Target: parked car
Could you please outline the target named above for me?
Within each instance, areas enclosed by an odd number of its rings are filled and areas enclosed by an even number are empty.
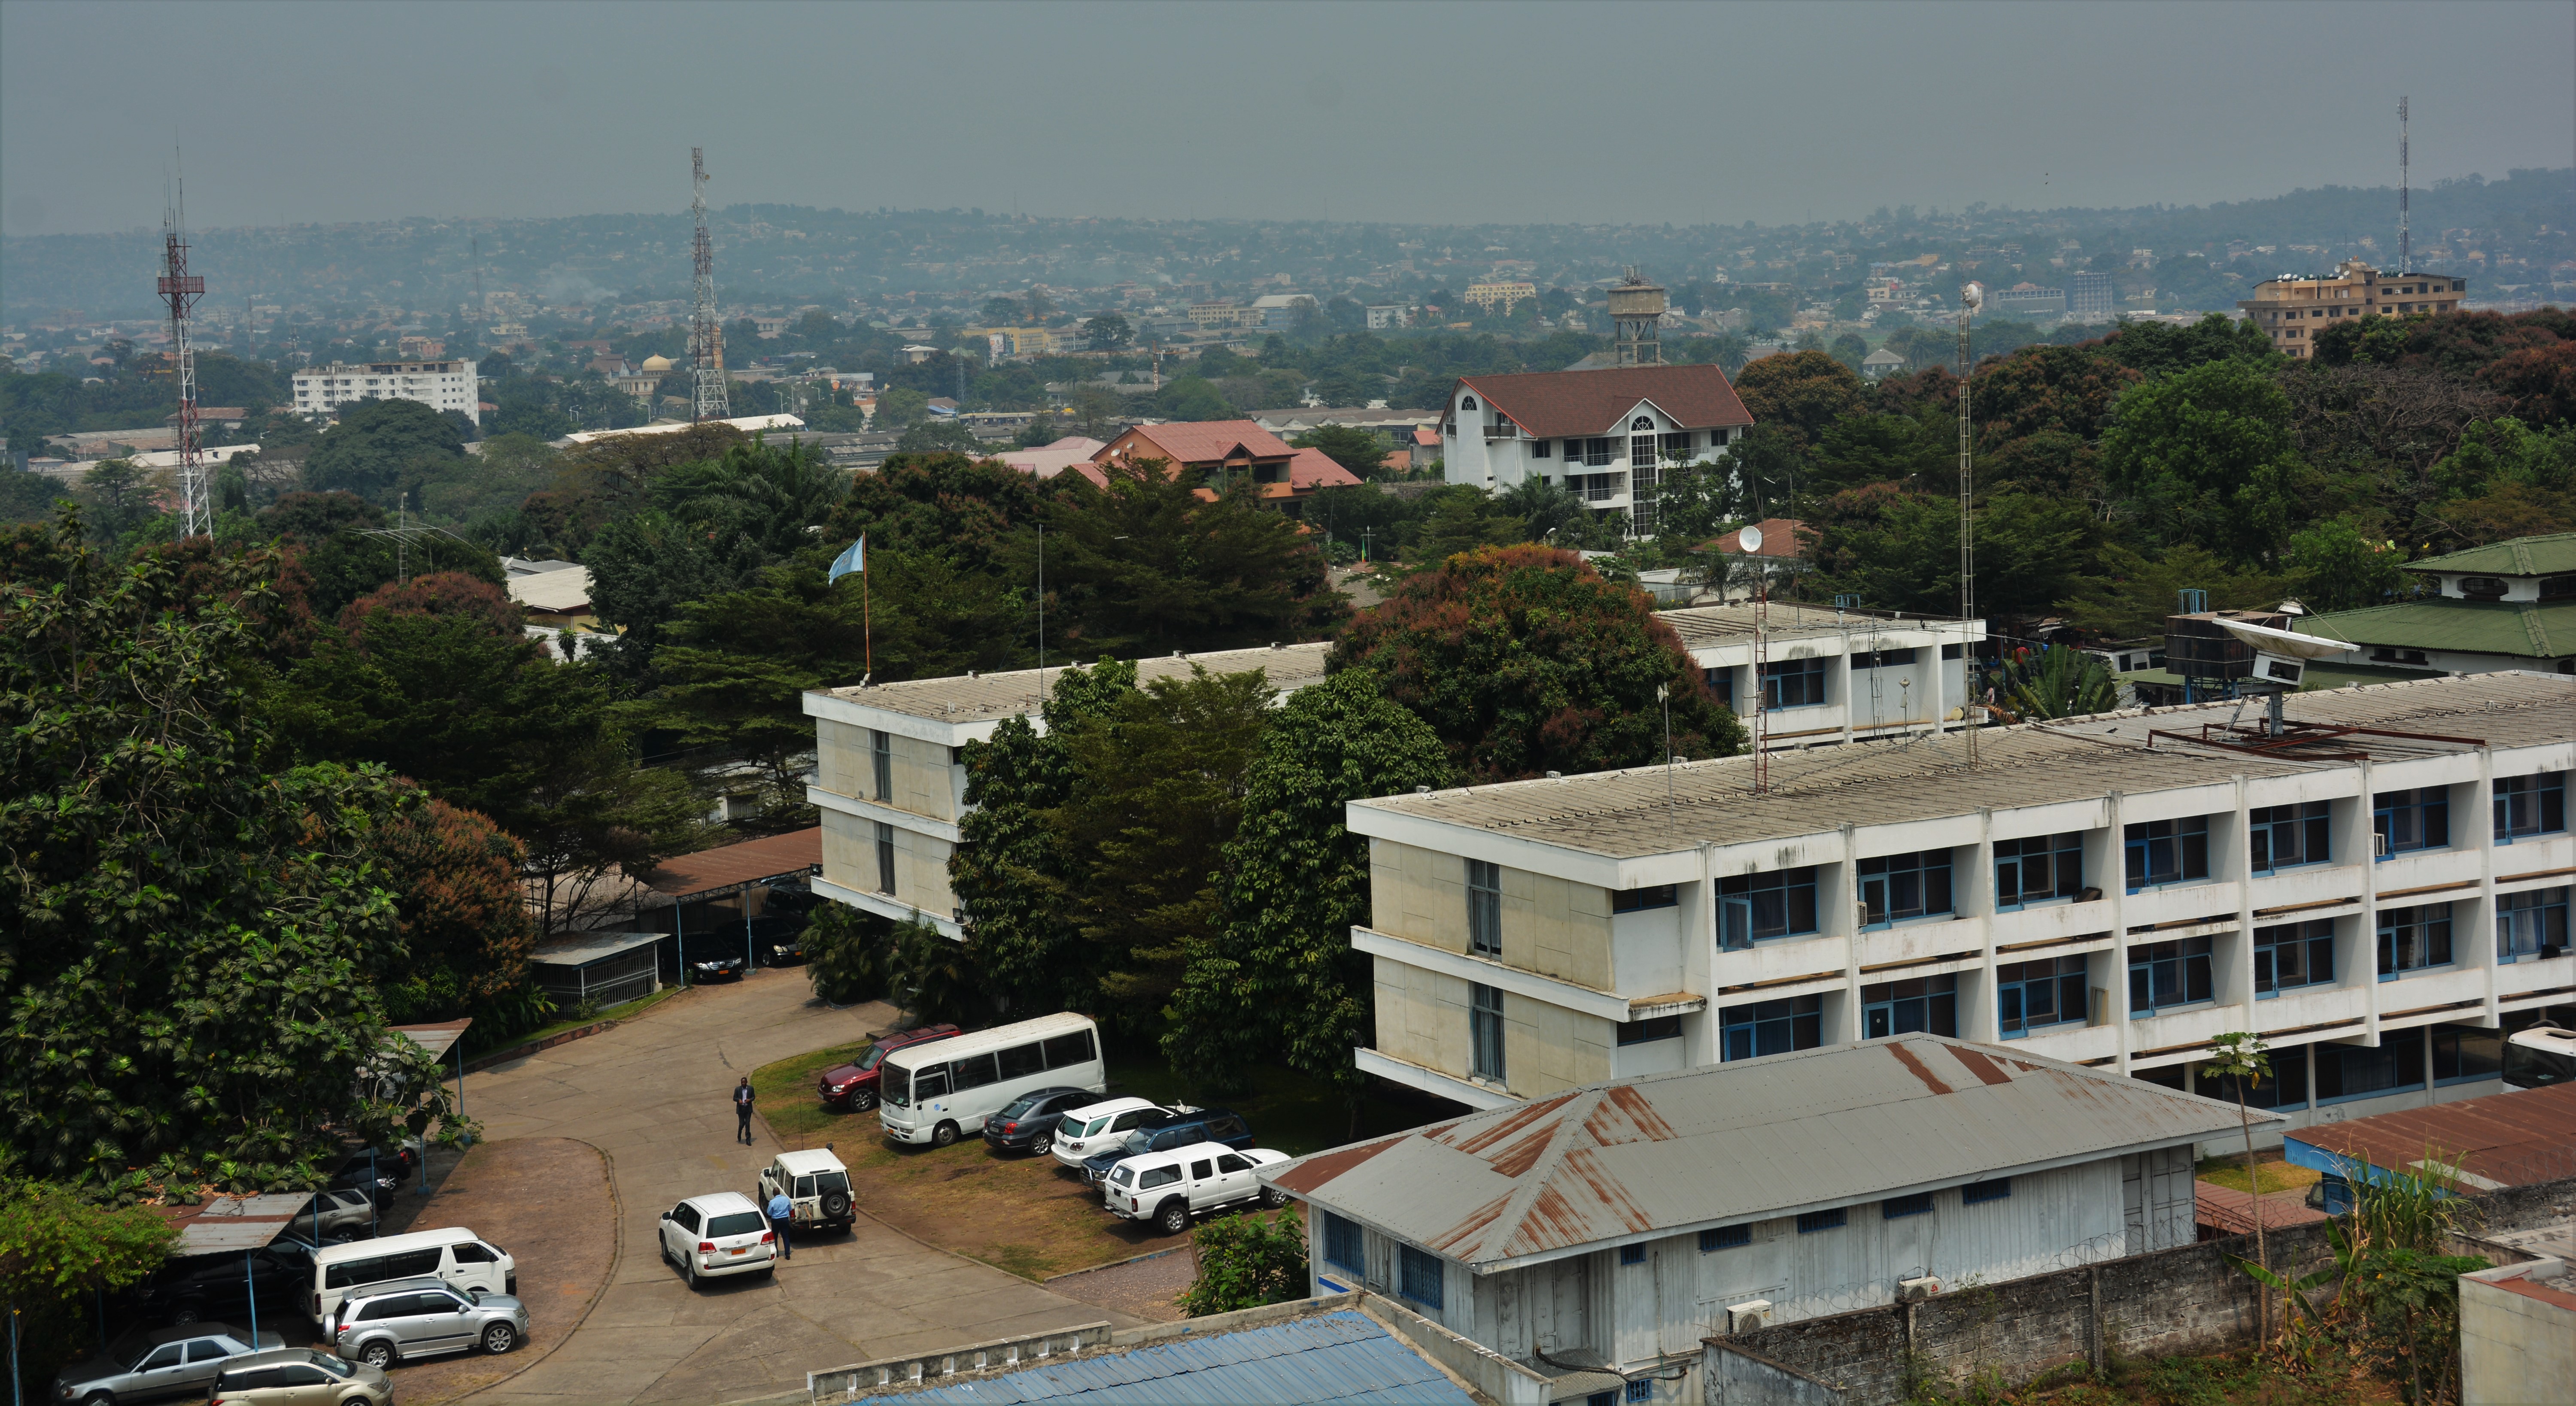
[[[889,1053],[919,1043],[960,1034],[959,1028],[949,1024],[937,1024],[878,1036],[857,1061],[827,1069],[819,1076],[818,1089],[825,1108],[864,1113],[878,1107],[882,1061]]]
[[[738,934],[729,942],[712,941],[704,943],[694,940],[689,943],[686,961],[688,979],[693,983],[742,980],[749,970],[746,946]]]
[[[773,1196],[784,1190],[794,1207],[793,1224],[800,1229],[814,1227],[846,1229],[855,1221],[853,1196],[845,1166],[828,1147],[824,1149],[781,1152],[760,1175],[758,1191],[753,1204],[765,1209]]]
[[[348,1245],[326,1247],[312,1255],[306,1269],[306,1314],[328,1334],[339,1303],[346,1297],[386,1282],[434,1277],[461,1291],[516,1295],[515,1259],[506,1251],[483,1240],[469,1228],[449,1227],[376,1238]]]
[[[1061,1086],[1027,1092],[987,1119],[982,1130],[985,1141],[993,1150],[1043,1155],[1051,1152],[1057,1128],[1069,1110],[1096,1101],[1097,1095],[1084,1088]]]
[[[1226,1109],[1203,1109],[1170,1114],[1159,1120],[1149,1119],[1131,1131],[1121,1144],[1083,1159],[1084,1178],[1094,1186],[1101,1185],[1113,1167],[1129,1158],[1149,1152],[1162,1152],[1203,1143],[1215,1143],[1239,1150],[1249,1148],[1254,1140],[1243,1118]]]
[[[1232,1205],[1256,1203],[1274,1207],[1286,1203],[1286,1193],[1261,1187],[1255,1174],[1258,1167],[1288,1160],[1287,1154],[1269,1149],[1230,1150],[1202,1143],[1174,1150],[1147,1153],[1119,1162],[1103,1186],[1104,1203],[1111,1212],[1127,1219],[1149,1222],[1166,1235],[1187,1231],[1192,1217]]]
[[[801,915],[762,916],[754,919],[750,925],[750,938],[764,965],[777,966],[801,963],[804,958],[803,940],[808,919]]]
[[[663,1261],[677,1265],[692,1289],[704,1278],[775,1272],[776,1240],[762,1211],[740,1193],[724,1192],[688,1198],[662,1214],[659,1232]]]
[[[1186,1106],[1170,1109],[1141,1098],[1124,1097],[1079,1106],[1067,1112],[1058,1123],[1051,1151],[1060,1168],[1080,1172],[1087,1157],[1123,1144],[1128,1135],[1149,1120],[1187,1111]]]
[[[381,1368],[353,1362],[329,1353],[303,1347],[257,1352],[227,1361],[213,1388],[209,1406],[357,1406],[389,1406],[392,1399],[390,1380]]]
[[[370,1286],[343,1299],[335,1316],[332,1343],[338,1354],[379,1370],[401,1360],[478,1348],[496,1355],[506,1353],[526,1338],[530,1320],[524,1303],[514,1296],[459,1290],[438,1279],[424,1277]]]
[[[379,1203],[363,1189],[356,1187],[332,1187],[312,1194],[289,1224],[289,1233],[303,1239],[347,1239],[366,1236],[376,1224]]]
[[[312,1280],[311,1259],[297,1247],[272,1246],[248,1254],[196,1255],[172,1259],[141,1284],[127,1291],[124,1302],[142,1322],[184,1327],[210,1320],[246,1321],[254,1292],[260,1304],[275,1311],[298,1305],[307,1297]]]
[[[265,1348],[283,1347],[283,1339],[275,1332],[261,1332],[254,1348],[250,1332],[222,1323],[201,1322],[186,1326],[127,1333],[92,1359],[66,1367],[54,1380],[54,1400],[98,1406],[184,1394],[199,1395],[209,1390],[228,1360]]]

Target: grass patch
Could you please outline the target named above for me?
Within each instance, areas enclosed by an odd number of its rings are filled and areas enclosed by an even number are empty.
[[[2261,1193],[2305,1189],[2321,1180],[2323,1174],[2313,1169],[2294,1166],[2283,1160],[2258,1161]],[[2249,1178],[2242,1158],[2215,1157],[2202,1159],[2195,1167],[2196,1179],[2241,1192],[2251,1191],[2253,1184]]]
[[[510,1041],[507,1048],[515,1048],[540,1042],[555,1035],[608,1020],[627,1020],[676,994],[682,987],[665,987],[658,991],[618,1005],[601,1009],[589,1019],[571,1018],[545,1026]]]
[[[878,1119],[873,1111],[863,1115],[835,1113],[823,1107],[817,1089],[817,1077],[824,1070],[856,1059],[873,1041],[863,1040],[785,1059],[755,1069],[751,1076],[758,1109],[776,1134],[793,1145],[820,1145],[825,1134],[837,1132],[843,1141],[853,1136],[847,1129],[854,1124],[863,1128],[863,1135],[876,1133]],[[814,1139],[800,1144],[798,1138]]]

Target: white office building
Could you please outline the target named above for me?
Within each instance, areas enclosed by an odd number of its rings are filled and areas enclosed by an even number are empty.
[[[1646,365],[1592,370],[1462,377],[1452,386],[1442,423],[1444,480],[1501,493],[1534,476],[1565,486],[1597,514],[1627,516],[1638,536],[1654,535],[1656,493],[1662,473],[1674,465],[1723,461],[1729,445],[1754,423],[1722,371],[1714,365]]]
[[[299,413],[337,415],[344,405],[365,400],[404,399],[418,401],[440,411],[456,410],[473,419],[478,413],[479,383],[474,360],[444,360],[308,367],[293,374],[293,409]]]

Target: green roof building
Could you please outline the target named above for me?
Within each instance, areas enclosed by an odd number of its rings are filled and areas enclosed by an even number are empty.
[[[2576,532],[2520,538],[2410,563],[2407,569],[2433,579],[2439,593],[2383,605],[2300,618],[2292,625],[2299,633],[2346,640],[2362,647],[2353,664],[2426,673],[2467,674],[2519,669],[2576,674]]]

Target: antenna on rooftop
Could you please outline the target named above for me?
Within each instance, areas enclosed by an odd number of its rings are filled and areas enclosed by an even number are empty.
[[[727,418],[729,414],[721,353],[721,330],[717,316],[711,242],[707,227],[704,185],[709,178],[703,166],[703,148],[692,147],[694,240],[693,255],[695,302],[690,341],[694,386],[693,423]]]
[[[2402,95],[2399,107],[2401,130],[2399,155],[2401,175],[2398,236],[2400,259],[2399,274],[2403,276],[2411,273],[2411,250],[2409,224],[2410,178],[2409,167],[2408,98]]]
[[[176,445],[185,537],[211,532],[213,514],[202,455],[193,356],[187,333],[191,311],[205,292],[205,279],[188,273],[186,234],[184,224],[184,178],[174,174],[173,193],[165,214],[165,262],[156,288],[169,310],[169,355],[177,390]]]
[[[1962,289],[1958,324],[1959,392],[1959,581],[1964,693],[1962,712],[1969,766],[1977,764],[1976,727],[1980,712],[1974,693],[1975,670],[1966,645],[1970,620],[1974,618],[1974,563],[1972,430],[1971,411],[1971,320],[1985,296],[1981,285],[1972,281]]]

